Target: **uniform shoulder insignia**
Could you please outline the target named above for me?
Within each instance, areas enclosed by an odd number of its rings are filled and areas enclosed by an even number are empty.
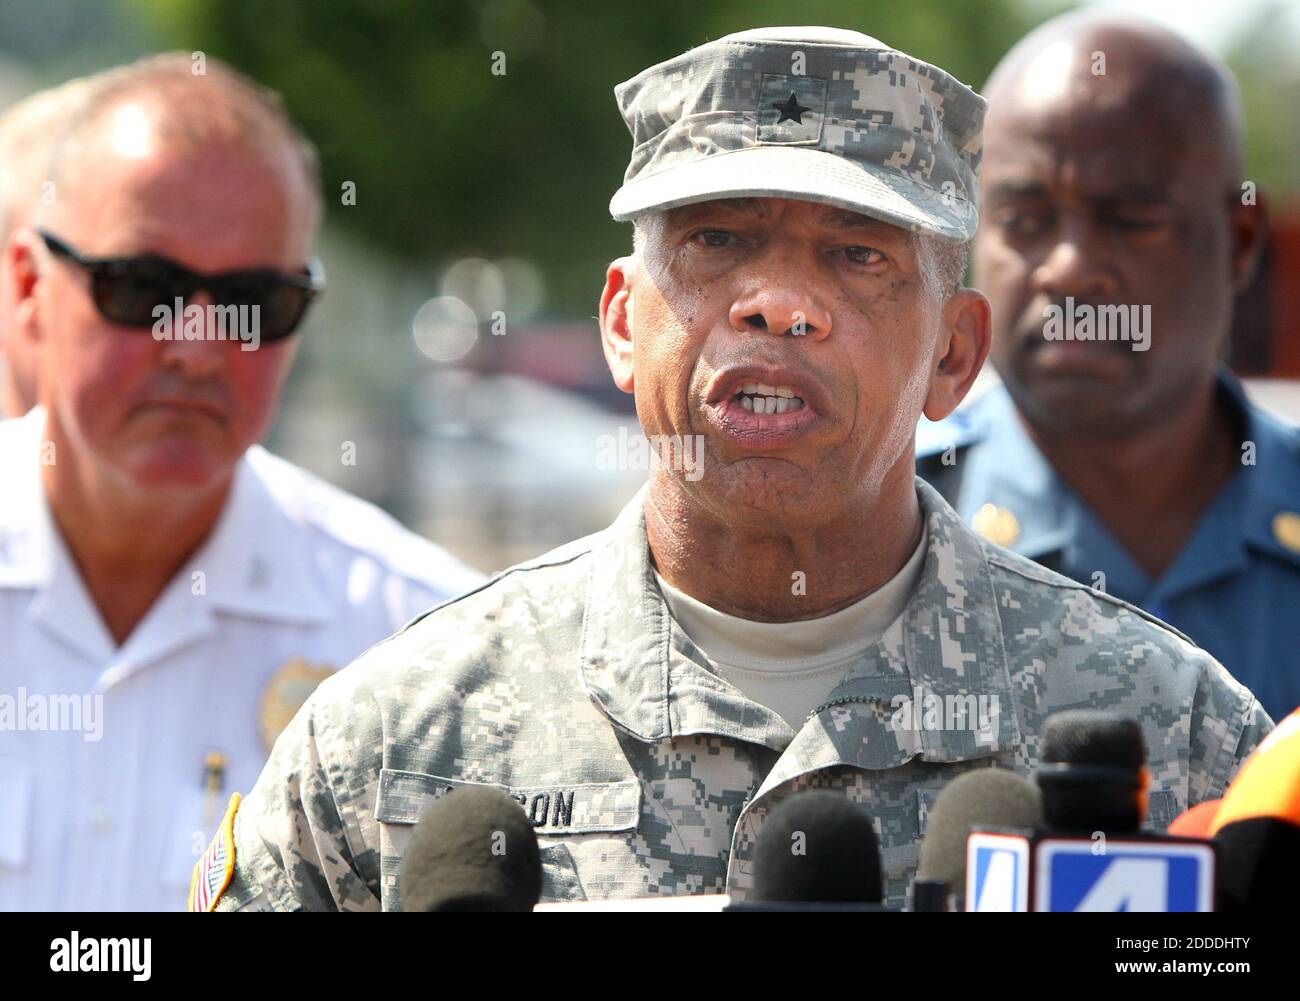
[[[333,667],[326,665],[314,665],[301,658],[294,657],[277,670],[263,690],[259,706],[259,728],[265,749],[269,754],[280,734],[319,684],[336,671]]]
[[[233,793],[225,815],[204,854],[195,865],[191,882],[188,910],[192,912],[212,912],[231,881],[235,865],[235,849],[233,829],[235,818],[241,799],[239,793]]]
[[[1021,530],[1019,522],[1014,513],[1007,508],[991,503],[984,503],[971,519],[971,526],[978,534],[996,545],[1007,547],[1011,545],[1019,538]]]
[[[1300,514],[1289,511],[1283,511],[1275,516],[1272,523],[1273,534],[1276,541],[1283,547],[1292,552],[1300,552]]]

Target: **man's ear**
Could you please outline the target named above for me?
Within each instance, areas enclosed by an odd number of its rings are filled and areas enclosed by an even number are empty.
[[[923,413],[932,421],[942,420],[954,411],[964,398],[978,375],[989,352],[991,341],[991,310],[987,298],[975,289],[961,288],[948,297],[942,311],[942,330],[932,363],[929,391]]]
[[[13,232],[4,247],[0,261],[5,289],[13,306],[13,317],[17,335],[34,340],[39,339],[35,291],[39,278],[37,263],[36,235],[31,229],[23,228]]]
[[[1232,244],[1231,275],[1234,291],[1239,294],[1249,286],[1254,277],[1268,237],[1268,207],[1262,193],[1256,190],[1254,204],[1246,204],[1239,194],[1233,196],[1229,204],[1229,225]]]
[[[599,306],[599,320],[604,354],[615,384],[625,393],[634,392],[634,350],[630,319],[630,305],[631,285],[636,269],[635,258],[624,257],[612,261],[608,267]]]

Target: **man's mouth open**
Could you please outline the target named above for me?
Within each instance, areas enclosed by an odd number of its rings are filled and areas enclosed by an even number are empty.
[[[758,414],[780,414],[801,409],[805,405],[803,399],[797,395],[793,387],[782,385],[774,386],[750,380],[744,383],[742,389],[733,395],[733,400],[740,403],[745,410]]]
[[[744,368],[717,373],[706,397],[706,411],[717,430],[735,444],[747,449],[765,450],[785,447],[804,435],[820,420],[818,401],[823,395],[810,379],[801,378],[797,372],[759,371]]]

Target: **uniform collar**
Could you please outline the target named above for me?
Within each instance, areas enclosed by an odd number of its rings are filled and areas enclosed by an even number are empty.
[[[1217,375],[1217,402],[1225,408],[1241,431],[1242,461],[1201,514],[1186,543],[1171,564],[1145,595],[1145,602],[1155,607],[1215,580],[1243,571],[1248,565],[1251,550],[1261,551],[1295,566],[1300,566],[1300,552],[1288,548],[1279,541],[1274,526],[1278,514],[1289,513],[1300,520],[1300,439],[1297,432],[1250,402],[1240,381],[1224,368]]]
[[[229,499],[209,539],[173,579],[121,649],[116,649],[86,591],[50,515],[40,474],[45,422],[45,412],[39,407],[22,418],[0,424],[0,464],[10,477],[6,489],[0,492],[0,587],[35,590],[28,614],[40,626],[95,663],[114,662],[113,672],[123,674],[213,632],[217,613],[271,621],[310,624],[327,620],[332,605],[320,580],[306,532],[276,498],[266,475],[267,456],[260,448],[251,449],[238,463]]]
[[[968,417],[969,436],[983,446],[968,453],[961,461],[970,463],[963,478],[961,515],[969,524],[985,499],[996,498],[998,505],[1010,511],[1018,521],[1019,533],[1010,548],[1033,559],[1063,549],[1074,537],[1078,526],[1071,493],[1030,438],[1004,385],[998,385],[982,396]]]
[[[54,560],[52,530],[41,482],[42,443],[44,423],[44,410],[36,408],[23,417],[0,422],[0,468],[4,469],[5,487],[0,492],[0,588],[40,588],[48,585],[54,573]]]
[[[654,581],[645,526],[645,487],[594,542],[579,659],[585,689],[616,725],[644,742],[703,733],[717,734],[786,751],[767,784],[838,763],[873,769],[898,766],[918,755],[928,761],[950,761],[1009,751],[1021,744],[995,591],[982,543],[932,488],[918,479],[915,486],[930,535],[920,580],[905,609],[880,640],[856,662],[822,708],[795,734],[776,714],[749,701],[706,667],[704,659],[675,624]],[[900,715],[909,705],[929,705],[959,696],[982,696],[994,708],[989,731],[911,727],[919,715]]]
[[[1243,441],[1254,444],[1253,464],[1245,461],[1207,508],[1184,549],[1158,583],[1146,579],[1096,518],[1087,512],[1030,439],[1004,386],[995,388],[976,404],[967,420],[969,436],[984,446],[972,451],[962,489],[964,519],[971,519],[982,499],[994,498],[1018,518],[1021,533],[1010,548],[1033,559],[1055,552],[1073,552],[1070,562],[1128,567],[1128,597],[1144,597],[1158,602],[1240,569],[1246,564],[1248,547],[1300,567],[1300,551],[1286,547],[1278,538],[1274,520],[1281,514],[1300,514],[1300,432],[1250,402],[1238,378],[1223,368],[1217,378],[1219,398],[1242,427]],[[1088,545],[1088,553],[1074,552],[1078,545]],[[1121,591],[1122,581],[1110,582]]]
[[[208,594],[214,606],[225,612],[244,617],[285,623],[318,624],[330,618],[332,605],[311,540],[317,529],[302,523],[299,512],[288,509],[276,492],[271,473],[275,460],[259,446],[251,447],[237,467],[231,495],[211,537],[191,561],[191,572],[206,570]]]
[[[1221,390],[1244,417],[1245,441],[1255,444],[1254,464],[1244,464],[1238,475],[1245,486],[1241,512],[1245,544],[1300,569],[1300,549],[1289,548],[1278,539],[1275,522],[1279,515],[1300,516],[1300,429],[1281,421],[1265,410],[1249,402],[1239,381],[1225,371],[1220,378]]]

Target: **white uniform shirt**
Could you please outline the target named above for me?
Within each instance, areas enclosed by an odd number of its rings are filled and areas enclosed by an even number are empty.
[[[368,504],[255,447],[241,460],[227,505],[208,540],[169,585],[120,649],[106,630],[51,519],[39,475],[45,414],[39,408],[24,418],[0,423],[0,909],[183,909],[192,868],[210,838],[232,792],[249,792],[267,756],[259,723],[259,704],[270,680],[295,658],[315,668],[339,669],[431,605],[473,587],[482,577]],[[205,755],[219,751],[227,763],[220,793],[204,792]]]

